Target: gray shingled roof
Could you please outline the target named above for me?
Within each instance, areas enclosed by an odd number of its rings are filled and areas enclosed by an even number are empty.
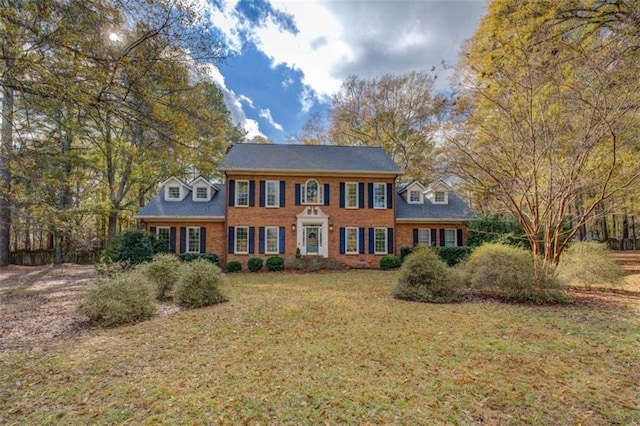
[[[157,217],[167,218],[176,217],[225,217],[225,197],[226,185],[220,184],[214,184],[218,190],[209,202],[200,202],[192,201],[192,194],[190,190],[182,201],[166,201],[164,198],[164,191],[162,190],[145,206],[134,216],[138,218]]]
[[[453,219],[460,220],[469,220],[473,218],[473,212],[466,203],[455,194],[448,192],[448,204],[434,204],[425,198],[424,204],[409,204],[400,194],[396,194],[396,219],[441,220]]]
[[[331,145],[297,145],[244,143],[234,145],[228,153],[220,168],[227,171],[256,169],[260,170],[309,171],[333,171],[401,174],[401,169],[380,147],[335,146]]]

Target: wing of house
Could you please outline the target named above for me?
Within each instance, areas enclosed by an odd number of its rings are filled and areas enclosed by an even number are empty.
[[[381,256],[399,253],[399,247],[418,244],[439,245],[463,245],[466,240],[466,225],[472,214],[466,204],[454,194],[445,182],[438,181],[427,187],[416,180],[397,189],[395,183],[401,172],[400,168],[381,148],[363,147],[251,144],[237,144],[230,149],[220,168],[225,174],[226,185],[213,184],[201,176],[188,184],[174,177],[162,183],[162,191],[135,216],[144,222],[147,230],[168,241],[173,251],[217,253],[223,263],[237,259],[246,265],[248,258],[256,256],[267,257],[277,255],[287,258],[299,255],[329,257],[347,265],[357,267],[377,267]]]

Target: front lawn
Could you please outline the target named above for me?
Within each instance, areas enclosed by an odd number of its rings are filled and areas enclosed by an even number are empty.
[[[371,423],[418,424],[459,423],[521,424],[631,424],[640,422],[640,304],[635,296],[618,303],[605,299],[598,303],[577,303],[571,306],[541,307],[483,302],[443,305],[413,303],[391,299],[389,290],[397,272],[351,271],[320,274],[232,274],[225,288],[231,302],[163,317],[132,326],[90,332],[41,352],[0,354],[0,423],[32,424],[36,423],[87,424],[137,423],[198,424],[258,423],[265,424]]]

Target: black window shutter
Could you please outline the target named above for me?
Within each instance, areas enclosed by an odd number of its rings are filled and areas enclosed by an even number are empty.
[[[391,183],[387,183],[386,188],[387,206],[388,210],[393,208],[393,200],[394,196],[393,189],[393,184]]]
[[[345,228],[344,227],[340,227],[340,254],[345,254],[346,252],[345,230]]]
[[[374,198],[373,189],[373,183],[368,183],[368,206],[370,209],[373,208],[373,202]]]
[[[200,230],[200,253],[206,253],[206,227],[201,227]]]
[[[230,180],[228,184],[228,191],[229,195],[228,204],[230,206],[234,206],[235,204],[235,189],[236,191],[235,184],[235,180]]]
[[[387,253],[390,254],[394,254],[394,240],[393,235],[394,237],[394,229],[392,228],[387,228]]]
[[[364,254],[365,252],[365,228],[359,228],[359,252],[360,254]]]
[[[364,183],[362,182],[358,184],[359,206],[359,208],[363,209],[365,206],[365,201],[364,203],[365,195]]]
[[[324,184],[324,204],[325,206],[329,206],[330,204],[330,184],[326,183],[328,184]]]
[[[265,252],[265,228],[263,227],[259,227],[259,254],[264,254]]]
[[[280,184],[280,207],[285,207],[286,203],[285,204],[286,198],[286,181],[280,181],[279,186]]]
[[[375,252],[374,230],[374,228],[369,228],[369,253],[372,254]]]
[[[418,230],[419,229],[415,228],[413,230],[413,244],[414,246],[418,245]]]
[[[457,245],[459,246],[463,246],[463,230],[461,229],[457,229]]]
[[[252,255],[255,251],[255,227],[249,227],[248,237],[249,239],[248,245],[249,251]]]
[[[157,236],[156,235],[156,227],[150,227],[149,231],[151,235]]]
[[[264,180],[260,180],[259,185],[259,206],[261,207],[265,207],[265,201],[266,195],[265,197],[266,184]]]
[[[437,230],[435,229],[431,229],[431,246],[436,246],[436,240]]]
[[[184,227],[180,227],[180,253],[184,253],[186,250],[186,228]]]
[[[285,227],[279,227],[279,252],[280,254],[284,254],[285,252]]]
[[[176,251],[176,227],[171,227],[170,229],[169,248],[169,249],[171,253],[175,253]]]
[[[255,205],[255,180],[250,180],[249,183],[249,207],[254,207]]]
[[[339,198],[340,196],[339,207],[344,209],[346,204],[345,199],[346,194],[345,189],[345,182],[340,182],[339,187],[339,191],[340,193]]]
[[[440,229],[440,246],[445,246],[445,231],[444,229]]]
[[[301,184],[295,184],[295,205],[301,205]]]
[[[235,228],[233,227],[228,227],[228,253],[234,253],[235,251]]]

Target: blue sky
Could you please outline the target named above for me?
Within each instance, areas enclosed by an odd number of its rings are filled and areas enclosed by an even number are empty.
[[[362,78],[373,78],[388,74],[398,74],[414,70],[428,72],[437,66],[438,90],[446,90],[451,71],[444,71],[438,66],[443,60],[454,65],[462,42],[472,35],[486,7],[485,0],[300,0],[275,1],[253,0],[191,0],[198,3],[207,19],[216,27],[228,48],[228,58],[224,63],[209,69],[211,76],[225,94],[225,101],[235,122],[247,130],[249,139],[259,134],[280,143],[299,132],[311,112],[328,110],[331,94],[339,90],[341,82],[351,74]]]

